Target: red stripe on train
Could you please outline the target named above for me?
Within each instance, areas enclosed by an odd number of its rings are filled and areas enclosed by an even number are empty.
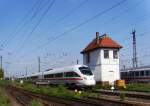
[[[44,80],[84,80],[81,78],[44,78]]]

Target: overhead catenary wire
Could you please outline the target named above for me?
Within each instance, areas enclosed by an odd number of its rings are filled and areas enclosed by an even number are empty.
[[[25,15],[15,27],[13,31],[11,32],[7,38],[7,39],[2,42],[2,45],[6,47],[11,40],[12,42],[12,38],[13,40],[14,38],[17,34],[24,26],[27,22],[27,19],[31,14],[35,8],[37,8],[38,5],[40,5],[42,0],[39,0],[35,2],[31,8],[30,10],[29,8],[29,10]],[[33,17],[32,16],[32,18],[33,18]],[[31,19],[30,18],[30,20],[31,20]]]
[[[35,50],[39,50],[39,48],[44,48],[42,47],[48,44],[48,43],[54,41],[68,33],[82,26],[91,21],[104,14],[117,7],[124,3],[126,0],[123,0],[110,7],[102,11],[101,11],[97,14],[92,17],[89,18],[83,22],[68,30],[62,33],[57,36],[56,37],[56,38],[52,40],[47,42],[43,45],[41,45],[34,49],[33,50],[35,53]],[[24,56],[23,54],[22,58]],[[30,53],[32,53],[31,51]]]
[[[73,8],[68,12],[64,15],[56,20],[55,25],[55,26],[68,17],[73,13],[83,6],[84,4],[85,6],[85,3],[89,0],[85,0],[82,2],[74,8]],[[54,28],[54,25],[53,26]]]
[[[52,42],[64,36],[68,33],[73,31],[86,24],[91,21],[104,14],[115,8],[119,6],[127,0],[123,0],[110,7],[102,11],[95,15],[84,21],[77,25],[62,33],[58,35],[53,39],[49,41],[48,41],[45,43],[39,46],[35,49],[33,50],[38,50],[42,48]]]
[[[102,11],[101,11],[95,15],[89,18],[81,23],[70,29],[58,35],[53,39],[49,41],[48,41],[45,43],[32,50],[33,51],[39,50],[40,49],[52,42],[60,38],[61,37],[66,36],[64,35],[72,31],[73,31],[78,28],[93,20],[102,15],[117,7],[124,3],[124,2],[128,0],[123,0],[121,1],[106,9]],[[27,55],[22,55],[24,56],[20,56],[23,57]]]
[[[22,43],[19,47],[20,48],[18,48],[14,51],[13,52],[13,53],[17,53],[18,50],[20,52],[23,48],[23,47],[26,43],[26,41],[30,38],[33,33],[37,28],[41,22],[42,20],[48,12],[52,7],[55,1],[56,0],[52,0],[52,2],[50,2],[50,3],[46,9],[41,16],[38,21],[33,28],[29,33],[26,38],[27,39],[24,39]]]
[[[25,21],[22,26],[18,29],[14,35],[14,36],[11,37],[11,39],[8,39],[10,40],[6,43],[8,46],[9,42],[10,41],[11,41],[17,36],[20,31],[21,33],[21,30],[25,29],[25,26],[29,24],[33,21],[33,19],[37,18],[36,17],[40,12],[41,11],[42,11],[46,4],[47,5],[50,1],[51,0],[47,0],[44,4],[43,1],[44,0],[41,0],[41,1],[38,6],[36,10],[34,11],[29,20]],[[28,29],[27,27],[26,29]],[[42,6],[42,4],[43,4],[43,5]]]
[[[65,14],[59,18],[54,22],[55,24],[50,26],[53,26],[48,28],[50,29],[48,30],[49,32],[52,27],[53,28],[57,26],[58,24],[59,26],[59,22],[60,23],[64,20],[66,19],[72,14],[86,4],[89,0],[84,0],[84,1],[80,3],[76,6],[70,10]],[[49,39],[49,38],[48,37],[48,39]],[[40,40],[39,41],[40,43]]]

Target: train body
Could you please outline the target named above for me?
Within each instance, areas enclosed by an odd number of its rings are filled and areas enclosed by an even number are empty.
[[[57,69],[50,69],[46,71],[33,74],[29,75],[26,76],[21,78],[22,79],[26,78],[26,79],[34,81],[39,84],[41,83],[54,84],[63,84],[68,85],[85,86],[94,86],[96,82],[95,81],[94,76],[90,69],[86,66],[84,65],[73,65],[75,66],[71,66]]]
[[[121,77],[121,79],[123,79],[128,83],[132,82],[130,83],[135,82],[146,83],[150,83],[150,66],[142,66],[144,67],[132,68],[124,69],[120,71]]]

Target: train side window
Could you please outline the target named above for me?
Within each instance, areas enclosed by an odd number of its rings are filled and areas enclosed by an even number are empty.
[[[61,77],[63,77],[63,73],[56,73],[55,76],[56,78]]]
[[[131,75],[132,76],[134,76],[134,72],[132,70]]]
[[[129,75],[130,76],[132,76],[132,72],[130,70]]]
[[[76,73],[74,71],[73,76],[76,77],[81,77]]]
[[[140,71],[140,76],[144,76],[144,71]]]
[[[139,76],[139,72],[135,72],[135,76]]]
[[[126,76],[128,76],[128,73],[126,72],[123,74]]]
[[[49,74],[49,77],[52,78],[54,77],[54,74]]]
[[[38,79],[38,76],[32,76],[31,79]]]
[[[66,72],[65,75],[65,77],[73,77],[73,72]]]
[[[146,71],[145,73],[147,77],[148,76],[150,75],[150,71]]]
[[[44,78],[53,78],[54,76],[54,74],[47,74],[49,75],[44,75]]]
[[[65,77],[80,77],[77,73],[73,72],[66,72],[65,75]]]

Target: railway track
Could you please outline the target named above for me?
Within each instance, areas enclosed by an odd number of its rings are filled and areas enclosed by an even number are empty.
[[[150,100],[150,93],[148,92],[143,92],[129,91],[121,91],[117,90],[112,92],[111,90],[97,90],[93,92],[104,94],[111,95],[120,95],[122,93],[126,95],[124,96],[130,97],[139,98],[146,99]]]
[[[41,102],[44,106],[141,106],[141,104],[134,103],[128,102],[120,101],[105,99],[104,98],[102,99],[89,98],[81,99],[62,98],[60,97],[51,96],[44,94],[38,93],[34,93],[30,91],[25,90],[18,88],[10,86],[8,86],[7,85],[6,90],[9,92],[24,106],[28,106],[33,99],[36,99]],[[147,105],[142,105],[145,106]]]

